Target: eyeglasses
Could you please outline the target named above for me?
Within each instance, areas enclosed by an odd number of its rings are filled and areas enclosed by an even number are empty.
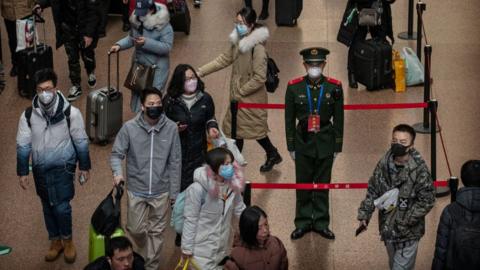
[[[43,92],[48,91],[54,90],[56,88],[53,86],[44,88],[39,87],[35,90],[39,93]]]

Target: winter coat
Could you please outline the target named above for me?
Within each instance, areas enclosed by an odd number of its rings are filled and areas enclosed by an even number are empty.
[[[208,93],[198,92],[196,96],[195,102],[189,110],[187,106],[180,96],[175,98],[170,96],[166,96],[164,103],[165,112],[167,117],[176,123],[179,122],[187,124],[187,128],[183,131],[179,133],[182,147],[182,162],[181,191],[185,190],[193,181],[193,172],[205,162],[205,155],[207,151],[207,133],[210,128],[219,128],[215,118],[215,108],[214,103],[211,97]]]
[[[94,38],[99,36],[98,35],[101,31],[100,27],[102,18],[102,0],[35,0],[43,9],[49,7],[53,8],[52,9],[53,18],[56,32],[56,48],[61,47],[64,43],[65,30],[68,29],[73,32],[78,32],[79,36],[86,36]]]
[[[236,100],[243,103],[269,103],[265,86],[267,67],[267,56],[264,44],[269,36],[269,30],[265,27],[258,27],[252,31],[249,35],[240,39],[235,29],[230,35],[231,46],[228,50],[209,63],[199,68],[199,76],[205,76],[211,73],[232,65],[232,70],[230,82],[230,100]],[[238,111],[237,120],[237,138],[242,139],[261,139],[267,136],[269,130],[267,120],[267,110],[261,109],[242,109]],[[231,137],[231,116],[230,109],[227,109],[223,122],[222,129],[227,136]]]
[[[70,105],[66,98],[58,90],[56,110],[54,116],[47,119],[44,115],[43,109],[39,105],[38,96],[34,97],[32,104],[32,113],[30,119],[31,128],[29,126],[24,112],[21,116],[19,123],[16,141],[17,147],[17,175],[21,176],[25,176],[29,174],[29,159],[31,154],[32,160],[32,170],[35,182],[36,192],[41,199],[50,203],[55,204],[73,199],[74,193],[74,183],[73,183],[77,160],[79,161],[79,170],[88,171],[91,167],[88,145],[89,143],[84,127],[83,117],[78,109]],[[70,130],[68,130],[68,125],[65,116],[65,112],[70,106]]]
[[[101,256],[94,261],[88,264],[84,269],[85,270],[110,270],[112,269],[107,257],[108,256]],[[134,256],[132,268],[132,270],[145,270],[145,266],[144,265],[145,263],[143,258],[138,254],[134,252],[133,254]]]
[[[228,191],[228,196],[226,200],[220,199],[221,195],[216,194],[212,191],[217,183],[209,176],[207,165],[194,170],[194,183],[187,188],[186,192],[184,214],[184,224],[182,238],[182,252],[186,254],[193,254],[193,261],[203,270],[223,269],[218,264],[227,254],[229,250],[229,240],[233,216],[239,217],[245,208],[242,197],[240,192],[235,192],[229,188]]]
[[[15,21],[19,19],[21,19],[31,14],[32,13],[32,9],[34,5],[35,0],[2,0],[1,3],[1,13],[3,18],[10,21]]]
[[[480,187],[465,187],[458,190],[456,202],[449,205],[443,210],[438,227],[437,234],[434,257],[433,259],[432,270],[459,269],[465,269],[460,266],[458,262],[452,261],[447,263],[448,255],[454,252],[449,244],[450,241],[453,241],[454,234],[457,224],[454,219],[455,216],[463,216],[470,221],[477,224],[480,222]],[[472,267],[467,269],[480,269],[480,265],[470,265]],[[457,267],[459,268],[449,268],[449,264]],[[454,204],[457,204],[462,207],[454,207]]]
[[[112,150],[110,161],[112,170],[115,176],[119,175],[123,175],[122,164],[122,160],[126,158],[127,187],[130,192],[152,195],[159,195],[168,192],[173,200],[179,192],[180,184],[181,160],[181,147],[176,124],[170,120],[164,115],[161,116],[157,124],[153,127],[144,121],[143,111],[134,118],[126,122],[122,127],[116,137]]]
[[[270,235],[266,242],[264,247],[260,248],[250,248],[245,244],[240,241],[239,243],[234,243],[234,245],[230,257],[234,260],[228,260],[225,266],[225,269],[230,270],[238,270],[242,269],[249,270],[288,270],[288,261],[286,249],[280,239]]]
[[[174,35],[173,30],[169,22],[169,14],[166,6],[161,4],[156,4],[157,10],[155,14],[149,14],[145,16],[143,24],[143,34],[140,33],[141,28],[141,24],[134,12],[130,17],[131,26],[132,26],[130,33],[125,37],[117,42],[121,50],[128,49],[135,46],[132,37],[138,37],[143,36],[145,39],[145,45],[136,47],[132,59],[132,63],[135,61],[146,66],[151,66],[155,65],[155,72],[154,76],[153,87],[163,92],[166,83],[168,78],[169,70],[169,54],[172,48]],[[133,112],[139,112],[141,109],[140,98],[138,94],[132,92],[131,108]]]
[[[378,198],[391,189],[398,188],[400,192],[398,198],[397,206],[390,212],[379,211],[379,229],[383,241],[398,243],[415,240],[419,240],[425,234],[425,217],[434,205],[435,199],[435,190],[428,167],[418,151],[412,148],[409,153],[410,157],[403,168],[397,168],[394,164],[390,149],[386,154],[378,163],[368,184],[367,194],[358,211],[358,220],[364,220],[369,221],[375,209],[374,200]]]

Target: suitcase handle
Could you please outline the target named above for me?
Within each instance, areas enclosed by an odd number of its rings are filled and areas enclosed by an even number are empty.
[[[119,95],[118,94],[120,91],[119,80],[119,52],[116,53],[117,57],[116,58],[116,75],[117,91],[111,91],[111,55],[112,53],[110,51],[107,53],[108,57],[108,68],[107,75],[108,73],[107,80],[107,97],[111,100],[112,100]]]
[[[34,34],[33,39],[34,48],[34,52],[37,53],[37,38],[38,34],[36,24],[36,22],[43,23],[44,40],[44,44],[46,44],[46,32],[45,19],[35,12],[31,12],[33,13],[30,15],[33,19],[33,30]],[[38,17],[38,21],[37,19]]]

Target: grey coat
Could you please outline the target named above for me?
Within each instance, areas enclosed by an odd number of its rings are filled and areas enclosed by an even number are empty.
[[[156,4],[157,12],[140,18],[143,22],[143,34],[140,33],[141,23],[133,11],[130,20],[132,28],[128,35],[116,43],[122,51],[135,46],[132,37],[139,37],[143,36],[145,39],[145,43],[143,46],[135,47],[135,51],[132,57],[132,62],[136,61],[142,65],[151,66],[155,65],[155,72],[153,86],[163,92],[168,78],[169,70],[169,54],[173,46],[173,41],[174,35],[173,30],[169,22],[169,14],[165,5],[160,4]],[[131,108],[133,112],[139,112],[141,109],[139,96],[132,93]]]
[[[123,175],[122,164],[122,160],[127,158],[126,170],[127,174],[127,187],[129,191],[151,195],[159,195],[169,191],[171,199],[175,198],[179,192],[180,187],[181,167],[181,146],[176,124],[164,115],[161,116],[158,123],[153,127],[146,123],[144,119],[143,113],[139,113],[136,117],[126,122],[120,130],[115,140],[110,158],[111,166],[114,176]]]

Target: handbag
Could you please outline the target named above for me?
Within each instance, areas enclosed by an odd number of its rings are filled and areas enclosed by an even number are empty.
[[[120,225],[120,210],[121,208],[120,203],[123,193],[123,182],[116,186],[99,205],[96,209],[91,218],[91,224],[96,233],[109,237]],[[112,196],[115,189],[117,190],[115,196]]]
[[[381,0],[380,0],[373,2],[371,8],[364,8],[360,10],[358,15],[359,25],[364,26],[377,26],[381,25],[381,16],[383,12],[383,8],[382,5]]]
[[[185,260],[181,257],[179,262],[175,268],[175,270],[189,270],[187,269],[201,270],[201,268],[195,263],[191,257],[186,259]]]
[[[416,54],[412,49],[408,47],[404,47],[402,51],[402,56],[405,60],[406,80],[406,82],[407,86],[411,86],[420,84],[424,83],[424,67],[420,61]]]
[[[356,7],[355,7],[348,10],[346,10],[342,19],[339,30],[337,34],[337,41],[338,41],[348,47],[350,47],[353,41],[358,28],[358,11]]]
[[[125,87],[138,94],[142,93],[144,89],[148,88],[153,86],[154,75],[155,71],[155,65],[150,66],[146,66],[141,64],[134,60],[130,69],[124,84]]]

